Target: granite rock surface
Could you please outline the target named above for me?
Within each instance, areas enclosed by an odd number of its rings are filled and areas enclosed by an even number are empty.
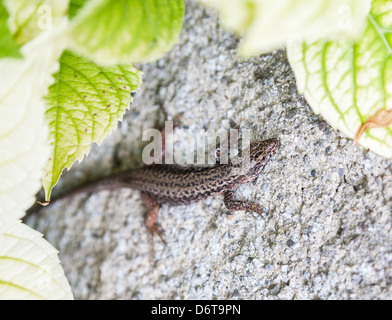
[[[216,13],[192,1],[186,1],[186,14],[180,42],[158,62],[138,66],[144,73],[142,90],[134,96],[134,102],[117,129],[99,147],[95,145],[87,158],[64,175],[56,189],[69,190],[87,181],[108,175],[113,171],[142,167],[143,131],[163,123],[162,106],[170,119],[182,112],[181,124],[177,131],[204,129],[227,129],[240,127],[250,129],[252,140],[276,137],[281,140],[281,147],[255,183],[243,186],[237,191],[237,197],[257,202],[270,211],[267,216],[254,219],[248,212],[228,212],[220,196],[186,206],[161,208],[159,220],[165,231],[166,246],[155,240],[154,263],[150,262],[150,238],[144,227],[145,208],[136,190],[102,191],[89,196],[80,195],[54,203],[28,218],[26,223],[43,233],[46,239],[60,251],[59,257],[76,299],[392,299],[392,193],[391,162],[359,147],[312,112],[303,97],[297,92],[295,80],[283,49],[247,60],[240,60],[236,54],[239,39],[221,28]]]

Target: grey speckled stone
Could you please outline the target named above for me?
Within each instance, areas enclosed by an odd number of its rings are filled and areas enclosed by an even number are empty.
[[[167,247],[157,240],[155,244],[155,265],[149,263],[150,241],[143,224],[145,211],[138,192],[130,190],[97,193],[88,197],[82,195],[53,204],[28,219],[27,223],[42,233],[60,252],[60,259],[77,299],[312,299],[392,299],[392,254],[391,203],[392,193],[391,162],[354,145],[352,141],[333,130],[321,119],[314,115],[296,89],[294,77],[283,50],[244,61],[236,57],[237,38],[220,28],[215,13],[188,0],[184,27],[179,44],[159,62],[139,66],[144,72],[144,83],[124,121],[99,148],[94,146],[90,156],[66,174],[57,188],[72,188],[87,180],[109,174],[115,169],[135,168],[141,166],[141,133],[162,118],[158,107],[161,103],[171,117],[183,111],[182,128],[227,128],[239,126],[252,129],[252,139],[276,137],[281,140],[281,148],[256,183],[239,188],[237,196],[258,202],[271,211],[267,217],[254,220],[249,213],[241,212],[228,214],[220,197],[187,206],[175,207],[162,206],[160,221],[166,233]]]

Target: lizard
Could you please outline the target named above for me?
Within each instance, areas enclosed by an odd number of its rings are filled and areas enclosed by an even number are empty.
[[[116,190],[120,188],[130,188],[140,191],[143,202],[149,211],[145,223],[148,231],[152,236],[158,235],[165,244],[162,236],[163,231],[157,221],[159,208],[162,204],[177,205],[185,205],[219,195],[223,195],[226,208],[233,211],[244,210],[261,215],[265,213],[265,209],[256,203],[247,201],[239,201],[235,199],[235,191],[239,186],[255,181],[279,146],[279,139],[273,139],[251,142],[249,150],[249,165],[239,174],[242,163],[217,164],[212,167],[188,167],[184,168],[172,165],[159,164],[117,173],[97,181],[89,183],[74,190],[66,195],[66,197],[82,193],[90,193],[105,190]]]

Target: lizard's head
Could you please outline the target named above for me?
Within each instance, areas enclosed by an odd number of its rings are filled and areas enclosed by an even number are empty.
[[[249,156],[251,167],[249,173],[253,175],[258,175],[263,169],[265,165],[266,165],[270,158],[275,152],[279,146],[279,139],[270,139],[262,141],[255,141],[250,144],[250,149]]]

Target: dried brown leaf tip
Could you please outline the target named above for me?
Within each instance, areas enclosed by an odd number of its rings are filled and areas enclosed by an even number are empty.
[[[37,201],[37,203],[44,207],[48,206],[50,203],[49,201],[45,201],[43,202]]]
[[[392,122],[392,110],[381,109],[374,115],[368,119],[361,125],[356,133],[354,139],[354,141],[357,145],[359,140],[365,131],[372,128],[385,127],[389,126]]]

